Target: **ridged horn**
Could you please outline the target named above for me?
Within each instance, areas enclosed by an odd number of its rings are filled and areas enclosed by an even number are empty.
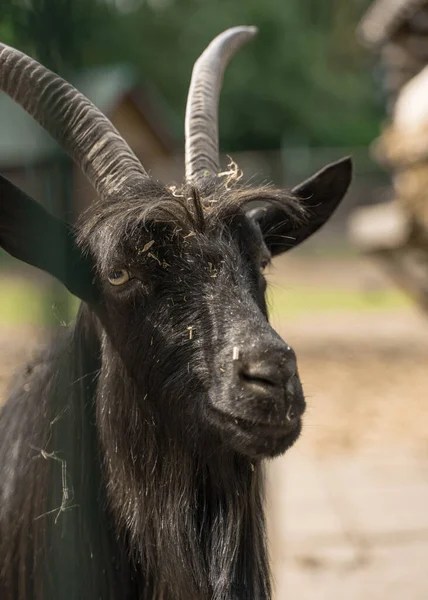
[[[216,37],[205,50],[194,65],[187,101],[185,124],[185,170],[186,182],[198,184],[204,177],[217,175],[220,167],[219,159],[218,112],[219,97],[225,69],[236,51],[247,41],[253,38],[257,33],[257,28],[240,26],[228,29]]]
[[[60,77],[20,51],[0,43],[0,88],[20,105],[41,125],[52,135],[77,163],[101,197],[107,197],[127,187],[134,187],[142,179],[146,180],[148,176],[140,162],[112,124],[88,99]]]

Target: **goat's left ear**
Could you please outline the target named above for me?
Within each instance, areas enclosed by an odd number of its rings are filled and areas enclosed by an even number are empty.
[[[0,246],[12,256],[49,273],[62,282],[72,294],[87,302],[95,302],[97,294],[93,282],[93,266],[90,257],[85,256],[76,244],[74,234],[70,226],[50,214],[39,204],[0,175]]]
[[[285,212],[278,206],[261,207],[249,211],[248,215],[259,223],[266,243],[272,255],[274,256],[294,248],[313,234],[327,222],[344,197],[352,179],[352,160],[347,157],[327,166],[310,178],[293,189],[292,194],[299,199],[307,214],[301,223],[297,225],[292,223]]]

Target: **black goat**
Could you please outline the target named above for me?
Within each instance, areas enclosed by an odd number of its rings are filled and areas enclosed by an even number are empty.
[[[270,327],[267,316],[263,270],[271,257],[298,245],[325,223],[344,196],[352,175],[349,158],[331,165],[289,193],[267,187],[254,189],[240,184],[232,172],[219,174],[217,105],[222,76],[227,62],[242,43],[254,35],[254,28],[238,27],[219,35],[195,63],[186,114],[186,181],[181,188],[169,188],[151,179],[109,121],[69,84],[17,50],[0,45],[0,86],[41,123],[76,160],[98,192],[99,199],[74,229],[45,212],[43,208],[4,179],[0,179],[0,244],[7,252],[54,275],[83,301],[74,328],[66,331],[17,378],[0,418],[0,600],[251,600],[268,600],[271,596],[263,513],[263,459],[283,453],[299,436],[305,403],[293,352]]]

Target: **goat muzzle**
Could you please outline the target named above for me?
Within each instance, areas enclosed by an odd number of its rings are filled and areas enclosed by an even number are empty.
[[[278,339],[268,344],[266,340],[244,346],[234,346],[228,351],[230,367],[226,370],[224,356],[220,370],[222,376],[220,380],[220,393],[213,395],[210,407],[213,418],[231,444],[244,453],[253,456],[274,456],[283,452],[296,441],[301,431],[303,414],[306,406],[301,383],[299,378],[295,353],[290,347]]]

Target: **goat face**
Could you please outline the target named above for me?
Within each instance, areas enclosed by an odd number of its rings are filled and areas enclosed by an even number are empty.
[[[76,295],[88,304],[98,318],[103,356],[101,381],[118,375],[112,367],[119,365],[137,391],[142,404],[148,398],[157,422],[187,433],[190,441],[213,435],[220,445],[251,457],[274,456],[286,450],[298,437],[305,404],[293,350],[271,329],[267,317],[263,271],[270,258],[301,243],[327,221],[345,194],[352,175],[349,158],[329,166],[287,194],[278,190],[244,188],[222,180],[218,163],[217,100],[224,68],[235,50],[255,33],[253,28],[232,28],[216,38],[195,64],[186,114],[186,184],[174,191],[152,181],[134,155],[103,115],[66,82],[15,50],[0,45],[0,85],[53,134],[75,158],[97,190],[101,201],[82,220],[76,237],[69,227],[51,216],[6,180],[0,179],[0,243],[9,253],[56,276]],[[16,75],[20,69],[31,74],[28,80]],[[252,201],[259,202],[259,208],[249,210]],[[58,106],[57,97],[63,98],[67,106]]]
[[[156,420],[171,421],[166,413],[173,414],[176,426],[190,433],[200,447],[199,435],[206,437],[208,428],[219,434],[223,443],[251,456],[272,455],[285,450],[298,436],[304,401],[293,352],[268,324],[265,297],[266,282],[262,272],[271,257],[258,225],[241,210],[221,218],[211,214],[209,205],[201,206],[204,221],[187,223],[159,222],[146,219],[139,227],[129,220],[129,213],[121,202],[117,207],[118,212],[91,231],[88,241],[92,246],[92,255],[96,258],[102,299],[98,311],[103,327],[108,334],[104,346],[104,352],[118,355],[138,389],[140,398],[156,398]],[[162,206],[177,204],[176,211],[182,209],[182,203],[163,198]],[[124,225],[127,233],[120,232]]]
[[[138,397],[154,399],[155,420],[170,423],[189,434],[189,440],[198,448],[211,432],[225,446],[252,457],[273,456],[285,451],[299,436],[305,404],[294,352],[269,325],[265,298],[266,282],[263,272],[273,254],[287,249],[311,233],[315,222],[319,225],[320,213],[305,211],[301,198],[306,198],[308,182],[290,194],[270,189],[224,189],[212,187],[201,191],[189,186],[173,193],[168,188],[152,185],[143,193],[143,198],[151,193],[151,200],[145,207],[141,200],[113,201],[93,209],[80,226],[80,243],[94,258],[100,297],[96,310],[106,334],[103,349],[111,358],[117,354],[138,390]],[[317,194],[311,193],[311,201],[323,207],[335,205],[347,186],[348,160],[330,167],[317,176]],[[250,211],[245,206],[254,199],[265,202],[263,209]],[[274,217],[277,210],[275,228],[269,222],[267,230],[263,219]],[[334,189],[324,185],[332,180],[332,173],[336,174]],[[288,244],[277,245],[278,236]]]

